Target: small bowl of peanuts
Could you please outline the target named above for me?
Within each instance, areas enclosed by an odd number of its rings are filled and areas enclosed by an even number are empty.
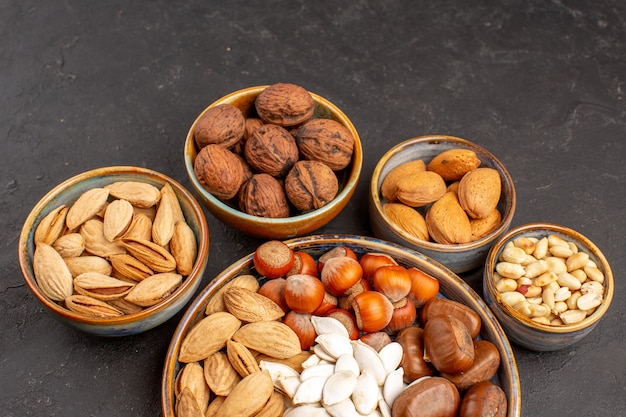
[[[583,235],[567,227],[548,223],[531,223],[512,228],[495,242],[487,257],[483,277],[483,297],[498,319],[511,341],[524,348],[536,351],[552,351],[561,349],[576,343],[592,331],[610,307],[614,291],[614,279],[609,263],[597,246]]]

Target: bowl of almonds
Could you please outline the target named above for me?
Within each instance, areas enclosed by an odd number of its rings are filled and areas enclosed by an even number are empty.
[[[531,223],[512,228],[495,242],[488,255],[483,277],[483,296],[513,342],[525,348],[536,351],[551,351],[561,349],[578,342],[593,330],[610,307],[614,292],[614,279],[609,263],[597,246],[585,236],[567,227],[548,223]]]
[[[429,135],[409,139],[393,147],[384,154],[377,164],[372,175],[369,194],[369,209],[370,223],[375,236],[421,252],[446,266],[456,273],[465,272],[483,265],[488,251],[495,239],[508,229],[513,218],[516,206],[516,195],[513,181],[507,169],[494,155],[484,148],[463,138],[441,135]]]
[[[214,216],[226,224],[246,234],[263,238],[285,238],[305,235],[321,227],[333,219],[346,205],[355,191],[360,175],[363,157],[359,135],[348,117],[330,101],[295,84],[279,83],[268,86],[257,86],[236,91],[213,102],[196,118],[187,135],[184,151],[185,166],[192,185],[200,200]]]
[[[201,207],[192,195],[176,181],[166,175],[144,168],[124,166],[112,166],[87,171],[68,179],[51,190],[32,209],[23,226],[19,242],[19,260],[21,271],[30,290],[52,316],[77,329],[101,336],[124,336],[143,332],[161,324],[170,318],[187,304],[199,286],[207,263],[209,239],[208,226]]]
[[[519,417],[521,410],[520,381],[514,356],[504,332],[481,298],[454,273],[424,255],[392,243],[369,237],[349,235],[312,235],[283,241],[265,240],[250,254],[235,262],[219,274],[201,291],[188,308],[174,333],[166,355],[161,386],[162,414],[166,417],[208,416],[382,416],[405,417],[422,414],[452,417],[481,415]]]

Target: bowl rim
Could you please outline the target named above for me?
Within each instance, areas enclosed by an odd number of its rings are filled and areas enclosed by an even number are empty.
[[[184,158],[187,174],[195,189],[219,211],[229,213],[246,222],[253,223],[261,222],[270,226],[275,225],[286,226],[295,225],[332,213],[352,196],[357,186],[362,171],[363,153],[360,137],[354,125],[341,109],[325,98],[310,91],[309,92],[317,105],[321,105],[332,112],[333,116],[350,131],[354,138],[354,148],[352,160],[346,173],[347,178],[343,186],[334,199],[321,208],[283,218],[267,218],[248,214],[223,202],[205,189],[200,183],[194,173],[192,156],[188,150],[196,147],[193,135],[194,129],[200,118],[211,108],[239,96],[251,94],[259,94],[270,85],[259,85],[237,90],[219,98],[204,109],[196,118],[187,133],[184,150]]]
[[[614,293],[614,277],[609,262],[597,246],[588,238],[575,230],[565,226],[547,222],[533,222],[514,227],[498,238],[488,253],[483,274],[483,287],[495,301],[497,305],[505,314],[526,327],[546,334],[568,334],[583,330],[593,325],[599,321],[610,307]],[[605,277],[604,282],[604,301],[597,307],[595,311],[580,322],[569,325],[559,326],[546,325],[533,321],[516,310],[504,301],[500,293],[496,290],[493,280],[493,273],[497,257],[507,242],[514,238],[531,233],[540,231],[553,232],[569,237],[580,249],[582,245],[591,256],[596,258]]]
[[[514,182],[509,172],[499,159],[489,151],[476,143],[463,138],[447,135],[433,134],[431,135],[423,135],[411,138],[399,143],[388,150],[378,161],[373,171],[370,183],[370,195],[378,215],[388,229],[392,231],[395,235],[414,246],[433,251],[440,251],[452,253],[466,252],[478,249],[496,238],[502,233],[508,229],[515,213],[517,199]],[[474,241],[462,244],[445,244],[417,239],[406,232],[394,223],[387,215],[382,208],[382,201],[378,185],[383,169],[392,157],[416,144],[443,143],[456,144],[475,151],[493,160],[498,169],[500,175],[504,177],[503,184],[510,185],[510,195],[508,195],[508,202],[499,225],[496,229],[487,235]]]
[[[513,349],[500,323],[481,297],[464,281],[455,273],[439,262],[419,252],[396,243],[373,237],[355,235],[351,234],[315,234],[283,240],[289,246],[293,248],[299,248],[309,244],[321,244],[336,241],[340,241],[349,245],[361,245],[365,244],[384,248],[394,253],[400,253],[413,257],[421,267],[437,270],[446,276],[446,281],[454,292],[461,291],[468,295],[471,301],[480,307],[480,314],[487,317],[497,339],[497,344],[503,349],[511,367],[505,367],[505,373],[509,379],[511,391],[507,397],[508,403],[507,417],[519,417],[521,413],[521,388],[519,372]],[[234,272],[251,265],[254,251],[236,261],[217,274],[196,296],[188,306],[174,331],[165,356],[161,384],[161,394],[162,412],[164,416],[170,416],[173,409],[173,404],[168,394],[170,383],[174,384],[176,368],[180,364],[177,359],[184,335],[201,319],[200,314],[208,300],[209,293],[216,291],[226,283],[229,275],[234,278]]]
[[[31,291],[35,296],[48,310],[73,322],[90,325],[117,326],[138,322],[166,308],[184,295],[198,281],[202,279],[203,263],[208,256],[209,242],[209,231],[207,222],[201,207],[192,194],[177,181],[167,175],[148,168],[121,165],[97,168],[82,172],[67,179],[57,185],[45,194],[35,205],[28,215],[24,223],[20,234],[18,248],[18,259],[23,278]],[[169,182],[178,193],[188,200],[195,216],[197,216],[200,227],[197,257],[191,272],[177,289],[165,299],[154,305],[144,308],[139,312],[112,318],[98,318],[83,316],[61,306],[46,297],[41,291],[32,272],[32,255],[28,249],[31,243],[34,254],[34,242],[32,236],[37,226],[43,217],[41,213],[46,207],[54,202],[60,193],[75,185],[91,178],[98,178],[119,175],[138,175],[160,182]],[[201,238],[206,235],[206,239]]]

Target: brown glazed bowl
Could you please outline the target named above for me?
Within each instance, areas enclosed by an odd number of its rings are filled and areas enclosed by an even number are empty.
[[[161,173],[145,168],[126,166],[111,166],[86,171],[66,180],[47,193],[34,207],[26,219],[21,232],[18,247],[19,264],[27,286],[48,313],[65,324],[87,333],[102,336],[125,336],[140,333],[162,324],[183,308],[193,297],[200,284],[208,261],[209,235],[208,225],[201,207],[192,194],[176,181]],[[168,297],[158,303],[139,312],[114,318],[92,318],[72,312],[59,304],[50,300],[40,289],[35,278],[33,268],[33,257],[35,248],[34,237],[35,231],[40,222],[50,211],[63,204],[70,205],[83,193],[90,189],[107,185],[117,181],[138,181],[153,185],[160,189],[166,182],[170,183],[178,198],[186,221],[194,232],[198,246],[198,254],[191,273],[184,279],[182,284]]]
[[[520,346],[533,351],[553,351],[567,347],[577,342],[589,334],[596,326],[609,309],[614,293],[614,278],[609,263],[598,247],[591,241],[581,234],[565,226],[547,223],[531,223],[512,228],[495,242],[487,257],[483,277],[483,295],[484,299],[504,329],[510,340]],[[603,284],[604,288],[603,301],[593,312],[580,322],[571,324],[558,326],[539,323],[522,314],[509,304],[505,302],[500,292],[496,289],[495,274],[495,267],[505,246],[519,237],[525,237],[535,239],[540,239],[550,235],[555,235],[567,241],[573,242],[580,250],[589,254],[590,259],[604,275]]]
[[[254,102],[256,98],[267,86],[255,86],[236,91],[219,99],[207,107],[193,123],[187,135],[184,151],[185,167],[193,188],[200,200],[215,217],[224,223],[246,234],[257,237],[271,239],[284,239],[308,234],[325,225],[340,213],[349,201],[355,190],[362,170],[363,154],[360,139],[355,127],[345,114],[335,105],[321,96],[311,93],[315,103],[315,112],[313,117],[334,119],[348,128],[355,140],[354,149],[351,163],[340,172],[336,172],[339,182],[339,191],[333,200],[321,208],[283,218],[267,218],[247,214],[231,203],[220,200],[205,189],[200,183],[194,173],[194,162],[198,152],[193,133],[195,125],[205,112],[209,109],[218,105],[228,103],[240,108],[245,116],[249,115],[254,109]]]
[[[375,236],[382,239],[397,243],[422,253],[436,260],[456,273],[461,273],[482,266],[489,250],[495,239],[508,229],[513,218],[516,206],[516,195],[513,181],[509,173],[502,163],[492,154],[481,146],[462,138],[442,135],[429,135],[409,139],[396,145],[387,151],[380,159],[374,169],[370,183],[369,200],[369,210],[370,224]],[[492,232],[479,240],[463,244],[442,244],[431,241],[427,241],[416,238],[395,224],[384,212],[382,205],[386,202],[381,195],[380,190],[383,179],[394,168],[402,163],[418,159],[422,159],[426,165],[435,156],[444,151],[457,148],[468,149],[474,151],[481,162],[481,167],[488,167],[496,169],[500,175],[502,186],[501,198],[497,206],[502,216],[501,224]]]
[[[396,244],[374,238],[352,235],[326,235],[322,234],[296,238],[284,242],[294,250],[307,252],[316,260],[326,252],[340,246],[349,247],[359,257],[366,253],[382,253],[390,255],[400,264],[406,267],[415,267],[438,279],[440,284],[440,296],[463,303],[478,313],[482,322],[482,329],[479,337],[490,341],[495,344],[500,354],[501,362],[494,381],[500,385],[506,395],[508,406],[507,417],[519,417],[521,413],[521,388],[517,365],[512,349],[502,329],[493,314],[471,287],[448,269],[424,255]],[[166,354],[161,387],[162,413],[164,417],[175,417],[176,400],[175,391],[176,377],[185,364],[178,361],[182,341],[193,326],[204,317],[207,304],[222,287],[237,277],[244,274],[252,274],[258,277],[253,265],[254,252],[236,261],[221,272],[201,291],[188,307],[174,333]]]

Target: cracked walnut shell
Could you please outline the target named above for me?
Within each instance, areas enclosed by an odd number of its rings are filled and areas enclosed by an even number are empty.
[[[334,199],[338,191],[338,181],[336,175],[328,166],[321,162],[315,161],[301,160],[296,163],[285,179],[285,187],[287,196],[290,202],[299,210],[304,211],[315,209],[319,209]]]

